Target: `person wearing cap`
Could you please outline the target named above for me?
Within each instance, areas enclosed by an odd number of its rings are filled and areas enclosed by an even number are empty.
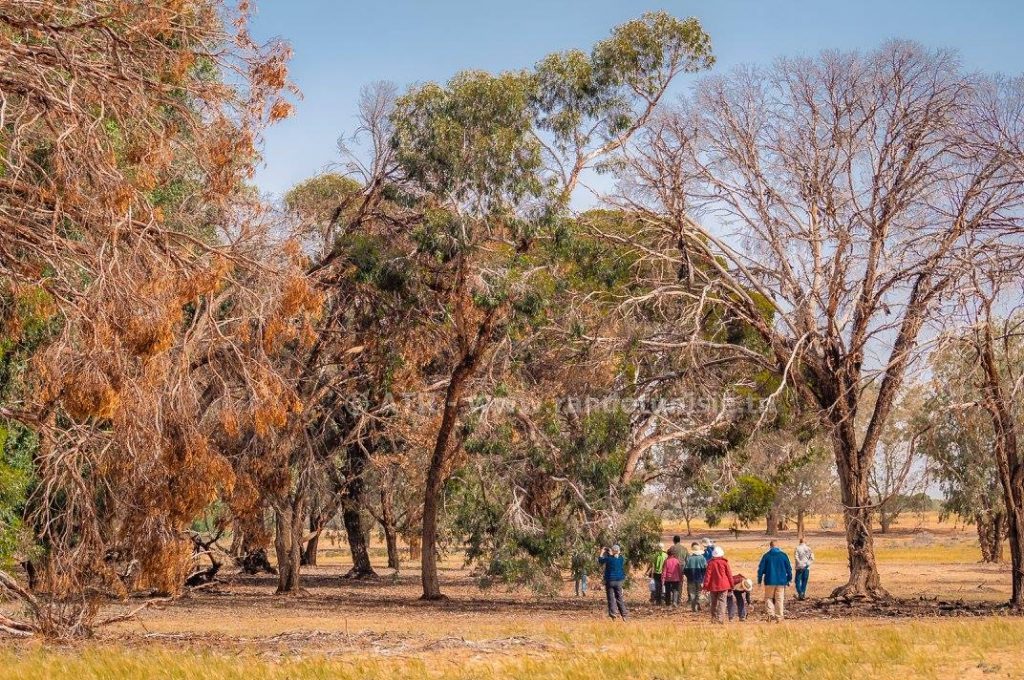
[[[804,538],[801,536],[797,547],[795,551],[795,576],[794,583],[798,601],[806,599],[806,593],[809,577],[809,571],[811,566],[814,561],[814,556],[812,550],[805,542]]]
[[[665,562],[668,556],[664,543],[659,543],[653,556],[648,570],[648,576],[653,579],[654,584],[650,597],[651,602],[659,605],[663,603],[664,599],[663,571]]]
[[[680,605],[681,594],[682,566],[678,558],[670,552],[664,564],[663,575],[663,580],[665,591],[665,598],[666,604],[676,608]]]
[[[780,622],[784,619],[785,591],[793,579],[792,567],[788,555],[775,545],[775,541],[771,540],[769,549],[762,557],[759,565],[757,577],[759,585],[764,584],[766,608],[770,621]]]
[[[732,579],[733,585],[732,589],[728,596],[727,601],[728,618],[731,622],[735,614],[739,621],[745,621],[748,607],[750,603],[750,593],[753,588],[753,582],[748,578],[741,574],[734,574]]]
[[[708,563],[704,557],[699,543],[693,542],[691,546],[691,551],[683,565],[683,571],[687,580],[688,600],[692,612],[700,612],[700,594]]]
[[[625,563],[619,544],[614,544],[609,551],[608,547],[602,548],[598,561],[604,568],[604,582],[607,602],[608,616],[613,619],[618,614],[624,622],[628,615],[623,595],[622,588],[625,577]]]
[[[733,587],[733,577],[729,563],[725,557],[725,552],[721,547],[715,546],[712,555],[712,559],[708,564],[703,584],[704,590],[708,591],[710,595],[709,609],[713,623],[725,624],[727,610],[727,597]]]

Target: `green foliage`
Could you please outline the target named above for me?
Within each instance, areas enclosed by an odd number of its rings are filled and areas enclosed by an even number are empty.
[[[19,552],[24,552],[31,542],[23,521],[25,505],[34,480],[32,457],[38,446],[38,440],[32,432],[17,424],[6,424],[0,420],[0,568],[9,568],[11,562]]]
[[[508,208],[525,198],[540,195],[542,187],[538,174],[541,164],[541,147],[532,133],[533,122],[528,105],[535,93],[535,80],[526,72],[510,72],[494,75],[479,71],[466,71],[458,74],[445,85],[429,83],[416,88],[398,100],[392,117],[399,160],[409,176],[435,195],[449,197],[457,202],[469,202],[485,214],[508,214]]]
[[[766,515],[775,501],[776,491],[774,486],[754,475],[742,475],[736,479],[736,484],[723,495],[718,504],[717,509],[719,513],[731,513],[735,515],[738,522],[745,526]]]
[[[655,514],[634,507],[642,489],[638,483],[623,487],[619,483],[625,459],[625,447],[629,432],[629,415],[618,409],[592,412],[579,419],[578,428],[571,427],[550,402],[533,415],[536,425],[554,449],[523,440],[518,421],[510,420],[470,436],[465,446],[475,463],[460,470],[447,485],[446,500],[449,536],[463,540],[468,563],[479,565],[481,585],[526,585],[547,593],[559,587],[562,571],[571,567],[573,555],[594,553],[599,545],[620,542],[630,564],[641,565],[657,541],[661,524]],[[608,517],[612,523],[595,532],[594,517]]]
[[[404,291],[410,283],[410,271],[400,253],[391,252],[388,243],[377,237],[360,233],[355,233],[342,236],[338,247],[345,252],[347,260],[354,268],[353,275],[358,282],[372,285],[384,292],[397,293]]]
[[[603,138],[610,139],[622,134],[635,123],[631,97],[655,98],[676,72],[706,69],[714,63],[709,37],[695,18],[680,20],[664,12],[648,12],[641,17],[616,27],[609,38],[597,43],[589,55],[578,49],[552,54],[536,64],[535,77],[537,84],[533,105],[537,112],[539,127],[553,135],[556,146],[564,150],[578,143],[580,128],[596,128]]]
[[[296,185],[285,194],[284,201],[286,207],[312,221],[325,222],[332,218],[338,207],[347,199],[361,192],[361,185],[353,179],[334,173],[325,173],[303,181]]]

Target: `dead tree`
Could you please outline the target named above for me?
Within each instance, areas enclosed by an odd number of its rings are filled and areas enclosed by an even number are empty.
[[[758,332],[777,374],[807,403],[816,406],[832,444],[842,492],[850,576],[835,596],[885,596],[876,564],[871,526],[870,472],[879,439],[889,420],[909,369],[920,355],[920,329],[937,314],[941,301],[978,265],[979,251],[970,244],[1009,238],[1008,220],[1021,206],[1020,185],[1007,180],[1014,160],[984,103],[993,83],[962,70],[955,55],[904,42],[892,42],[869,54],[828,52],[815,59],[787,59],[768,69],[747,68],[704,80],[684,102],[630,149],[624,204],[665,235],[666,249],[656,254],[690,270],[698,289],[716,288],[718,299]],[[693,296],[692,287],[677,286],[664,294]],[[878,391],[869,404],[863,395],[869,387]]]

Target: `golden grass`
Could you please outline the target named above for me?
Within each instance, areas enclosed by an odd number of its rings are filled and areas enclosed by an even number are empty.
[[[80,649],[50,649],[37,645],[26,650],[0,649],[0,677],[26,680],[72,677],[77,680],[127,678],[243,678],[247,680],[321,678],[564,678],[586,680],[609,678],[670,678],[683,676],[696,680],[716,678],[753,679],[777,677],[825,679],[859,677],[884,678],[1019,677],[1024,673],[1024,620],[995,618],[982,620],[938,620],[897,623],[869,621],[737,625],[722,627],[680,627],[652,622],[578,624],[569,629],[550,624],[535,629],[531,638],[541,645],[516,649],[514,653],[449,650],[406,657],[354,655],[338,659],[319,654],[260,656],[245,651],[189,650],[152,646],[125,648],[90,646]]]
[[[273,577],[233,577],[223,586],[144,613],[139,622],[122,623],[86,643],[56,648],[39,642],[0,642],[0,678],[73,678],[77,680],[131,678],[586,678],[805,678],[1024,678],[1024,619],[999,617],[952,619],[830,619],[815,611],[813,600],[826,596],[847,577],[845,542],[841,529],[822,531],[815,525],[808,535],[817,557],[811,576],[810,603],[789,603],[793,619],[778,627],[763,623],[762,603],[755,601],[753,620],[713,629],[705,616],[650,607],[642,577],[627,593],[633,618],[626,624],[608,622],[596,573],[589,598],[573,598],[569,578],[555,597],[499,588],[480,591],[455,554],[442,561],[442,584],[450,603],[418,603],[419,579],[415,563],[407,563],[398,577],[383,568],[384,551],[377,545],[371,555],[384,579],[354,583],[340,578],[350,564],[344,544],[321,543],[320,566],[306,570],[308,594],[295,598],[273,597]],[[900,598],[1005,602],[1010,590],[1007,565],[981,565],[974,531],[927,517],[909,520],[890,535],[876,535],[876,552],[884,586]],[[709,535],[725,548],[734,570],[752,576],[769,539],[755,527],[736,536],[725,529],[694,529],[697,537]],[[787,532],[778,542],[791,553],[796,535]],[[666,537],[679,531],[666,526]]]

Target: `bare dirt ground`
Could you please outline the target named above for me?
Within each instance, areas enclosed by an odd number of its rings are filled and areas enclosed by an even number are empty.
[[[274,596],[275,576],[238,576],[225,569],[222,582],[193,592],[167,606],[146,610],[135,620],[101,630],[95,639],[64,650],[70,654],[89,654],[98,649],[141,654],[151,660],[168,651],[204,659],[210,654],[262,659],[273,664],[299,659],[381,659],[404,664],[441,663],[443,668],[458,669],[465,662],[495,663],[496,658],[520,664],[535,658],[549,664],[577,657],[581,640],[590,654],[608,653],[617,662],[671,630],[685,636],[708,630],[707,615],[649,605],[645,578],[638,577],[627,595],[632,617],[630,633],[609,629],[599,575],[591,575],[591,592],[584,598],[574,597],[568,576],[557,596],[499,587],[481,590],[471,572],[455,558],[443,562],[442,582],[447,602],[419,602],[419,571],[410,560],[397,575],[387,568],[382,546],[373,550],[379,579],[355,581],[342,578],[350,564],[344,545],[321,540],[320,566],[304,569],[304,592],[297,596]],[[793,636],[792,653],[809,654],[814,650],[799,651],[805,637],[824,640],[871,631],[886,638],[890,626],[932,621],[1007,620],[1011,629],[995,629],[993,635],[1024,636],[1024,622],[1000,609],[1009,595],[1007,565],[982,565],[973,530],[925,518],[907,518],[901,527],[875,540],[884,585],[895,596],[892,602],[874,605],[826,601],[831,589],[845,581],[846,559],[843,535],[839,530],[823,531],[814,521],[806,537],[816,554],[807,602],[787,602],[787,635]],[[684,543],[708,535],[724,548],[734,570],[752,578],[768,540],[761,530],[752,529],[735,536],[725,529],[711,530],[695,527],[693,538],[684,536]],[[768,631],[759,590],[755,589],[752,615],[747,623],[730,625],[730,634],[758,645]],[[1020,676],[1009,673],[1003,677],[1024,677],[1024,663],[1018,646],[994,642],[1000,669],[1021,667]],[[970,675],[991,661],[990,654],[959,669]],[[794,532],[779,536],[779,545],[791,553],[797,541]],[[108,670],[92,677],[125,677],[121,671]],[[960,633],[948,627],[936,630],[957,640]],[[23,646],[11,658],[28,663]],[[666,544],[678,527],[665,526]],[[170,672],[166,677],[191,677]],[[111,614],[125,605],[110,606]]]
[[[382,566],[386,562],[381,548],[374,551],[380,579],[357,581],[342,578],[350,564],[346,550],[323,541],[318,566],[306,568],[303,577],[304,595],[287,597],[274,597],[274,576],[227,575],[223,583],[198,591],[167,607],[142,613],[139,620],[102,633],[125,641],[160,640],[192,643],[205,637],[238,638],[246,645],[300,644],[310,632],[309,643],[318,648],[334,644],[342,636],[363,636],[357,643],[377,647],[433,644],[451,637],[462,639],[468,630],[484,638],[491,631],[526,635],[539,624],[565,625],[569,622],[603,620],[604,610],[599,574],[591,577],[591,592],[584,598],[575,598],[568,577],[560,594],[553,597],[498,586],[482,590],[471,573],[456,559],[445,560],[441,578],[448,601],[437,603],[419,602],[419,572],[415,563],[408,561],[397,575]],[[846,578],[845,540],[839,531],[810,530],[806,538],[816,553],[807,602],[789,601],[786,614],[791,620],[849,617],[888,618],[894,616],[959,616],[996,613],[1009,594],[1008,565],[981,565],[972,529],[908,517],[903,526],[875,539],[884,584],[897,600],[883,605],[825,604],[821,601]],[[757,562],[769,543],[763,532],[752,529],[734,537],[730,531],[694,528],[694,537],[709,536],[725,549],[734,571],[755,578]],[[626,595],[635,619],[663,619],[681,624],[703,622],[699,615],[649,605],[645,579],[639,577]],[[794,533],[783,533],[778,544],[791,553],[796,541]],[[666,526],[665,542],[669,543],[675,527]],[[760,601],[755,603],[755,614],[761,615]]]

